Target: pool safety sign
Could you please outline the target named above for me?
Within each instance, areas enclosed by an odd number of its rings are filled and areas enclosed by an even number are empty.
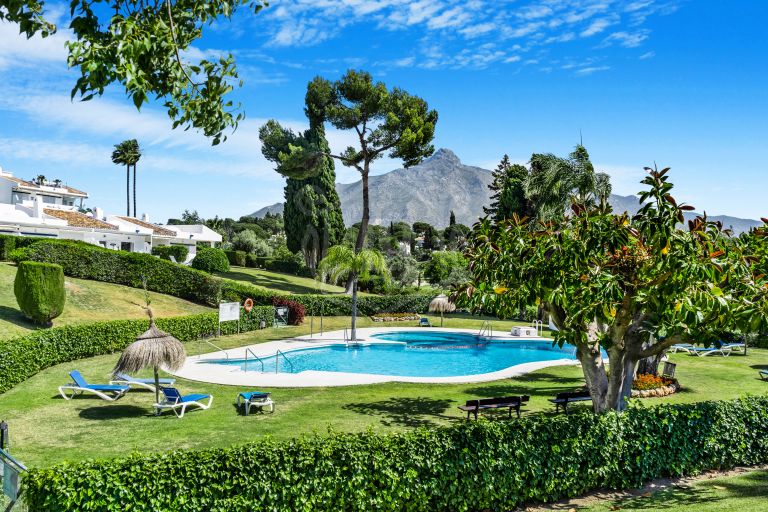
[[[239,302],[231,302],[227,303],[219,303],[219,322],[232,321],[238,321],[240,318],[240,306]]]

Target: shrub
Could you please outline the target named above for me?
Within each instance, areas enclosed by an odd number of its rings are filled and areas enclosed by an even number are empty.
[[[274,307],[284,306],[289,308],[289,314],[288,321],[290,325],[302,325],[305,315],[305,308],[301,303],[280,297],[273,297],[272,300]]]
[[[749,397],[737,400],[629,408],[626,412],[595,415],[590,413],[525,418],[518,421],[461,422],[453,426],[396,433],[332,433],[279,441],[266,437],[242,446],[194,451],[181,449],[168,453],[136,454],[126,458],[68,463],[28,471],[23,482],[29,510],[162,510],[209,511],[285,510],[300,511],[325,510],[365,511],[372,510],[458,511],[477,510],[512,510],[529,500],[549,502],[603,488],[622,489],[639,486],[651,479],[699,474],[704,471],[768,462],[768,397]]]
[[[16,248],[16,242],[17,236],[9,235],[0,235],[0,261],[6,261],[10,259],[10,255],[12,251]]]
[[[187,247],[182,245],[170,245],[166,246],[156,246],[152,248],[152,254],[166,260],[171,260],[171,256],[173,256],[177,263],[182,263],[186,261],[189,251]]]
[[[198,250],[196,255],[192,261],[192,267],[195,269],[210,273],[219,272],[225,272],[229,270],[229,261],[224,251],[216,248],[206,247]]]
[[[35,331],[24,336],[0,341],[0,354],[4,355],[0,362],[0,394],[8,390],[44,369],[57,364],[89,357],[113,353],[121,350],[134,341],[136,337],[148,328],[148,320],[116,320],[89,324],[65,326]],[[158,327],[170,333],[183,342],[195,340],[217,332],[218,324],[218,311],[189,316],[156,319]],[[250,313],[241,309],[240,332],[258,329],[262,320],[271,325],[274,311],[272,306],[253,307]],[[221,324],[221,334],[231,334],[237,331],[237,322],[226,322]]]
[[[14,284],[14,291],[18,304],[24,315],[36,323],[47,326],[51,324],[51,320],[62,314],[66,299],[66,294],[64,284],[64,274],[61,266],[55,264],[27,261],[19,263]]]
[[[253,268],[257,268],[259,265],[259,257],[254,254],[248,254],[246,255],[245,266],[248,267]]]
[[[303,256],[299,253],[292,253],[285,247],[279,247],[274,253],[274,257],[265,259],[265,269],[294,275],[310,277],[312,276],[311,272],[306,266]]]
[[[239,250],[226,250],[224,252],[230,265],[241,266],[246,266],[246,252]]]
[[[424,271],[424,276],[432,285],[437,285],[447,280],[451,274],[456,269],[466,269],[468,264],[462,253],[453,251],[433,251],[430,257],[430,260],[426,263]]]

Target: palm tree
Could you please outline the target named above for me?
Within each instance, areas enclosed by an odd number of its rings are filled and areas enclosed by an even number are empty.
[[[585,148],[580,143],[566,159],[552,154],[533,154],[530,163],[531,169],[525,184],[526,193],[533,205],[538,220],[548,220],[562,216],[569,202],[583,205],[607,202],[611,189],[609,176],[604,173],[596,173]]]
[[[136,164],[141,157],[141,153],[139,145],[136,139],[128,139],[116,145],[111,157],[113,162],[118,165],[126,165],[126,192],[127,216],[131,217],[130,202],[130,170],[132,165],[134,169],[134,216],[136,212]]]
[[[384,257],[379,251],[368,249],[363,249],[356,253],[351,247],[337,245],[330,248],[326,257],[318,264],[318,275],[321,281],[325,281],[326,277],[333,283],[337,283],[342,280],[352,279],[351,320],[351,339],[356,341],[357,290],[359,278],[366,279],[374,272],[382,274],[387,278],[388,274],[386,262]]]

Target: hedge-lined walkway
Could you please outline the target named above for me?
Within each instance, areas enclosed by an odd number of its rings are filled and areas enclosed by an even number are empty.
[[[48,369],[0,396],[0,417],[9,421],[15,454],[23,461],[34,466],[49,465],[60,461],[124,455],[136,451],[162,451],[174,448],[222,447],[246,442],[268,433],[280,439],[314,431],[324,432],[330,426],[340,431],[379,430],[398,430],[421,426],[433,426],[462,420],[455,407],[468,398],[518,394],[532,395],[528,411],[551,411],[551,406],[546,400],[558,392],[580,386],[583,381],[578,367],[561,367],[542,370],[524,377],[482,384],[444,385],[388,384],[339,388],[277,389],[272,393],[278,408],[273,415],[240,416],[232,404],[237,388],[182,381],[178,383],[183,392],[206,392],[215,396],[211,410],[191,413],[181,421],[172,416],[157,418],[151,415],[152,393],[133,392],[114,404],[86,397],[67,402],[58,397],[55,389],[68,381],[68,372],[76,367],[91,381],[106,380],[117,358],[115,354],[59,365]],[[768,350],[750,349],[749,357],[707,358],[673,355],[685,391],[666,399],[651,399],[647,403],[696,401],[739,397],[746,393],[768,394],[768,382],[759,381],[756,368],[768,368]],[[216,341],[223,349],[308,333],[308,318],[305,326],[266,330],[222,338]],[[449,318],[446,327],[480,327],[481,319]],[[343,327],[350,320],[346,317],[325,318],[326,329]],[[189,354],[211,350],[193,343],[186,344]],[[513,322],[496,322],[496,329],[508,328]],[[372,325],[368,319],[361,319],[361,325]]]

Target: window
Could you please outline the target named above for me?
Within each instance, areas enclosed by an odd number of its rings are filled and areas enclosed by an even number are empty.
[[[120,245],[120,250],[130,252],[132,251],[132,243],[128,242],[121,242]]]
[[[43,203],[48,204],[56,204],[56,199],[58,199],[54,196],[41,195],[42,199],[43,199]]]
[[[12,204],[17,204],[30,200],[30,195],[29,193],[19,192],[13,192],[12,199]]]

